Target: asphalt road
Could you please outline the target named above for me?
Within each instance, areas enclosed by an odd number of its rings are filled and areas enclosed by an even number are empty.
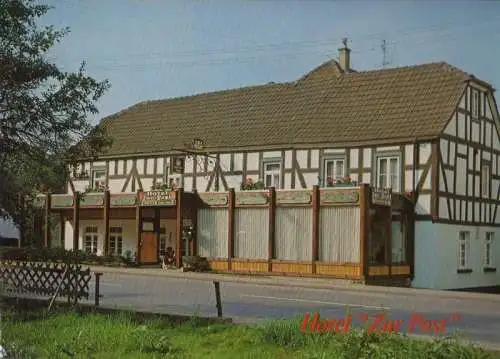
[[[500,302],[484,299],[446,298],[428,295],[361,292],[357,293],[348,291],[270,286],[260,284],[225,282],[221,282],[221,291],[223,315],[241,323],[258,323],[269,319],[296,318],[299,326],[305,313],[319,312],[321,319],[344,319],[349,307],[352,314],[352,327],[374,324],[376,315],[387,313],[387,319],[400,321],[399,332],[409,332],[426,335],[440,335],[439,332],[449,335],[457,331],[467,340],[500,345]],[[137,310],[189,315],[197,313],[202,316],[216,316],[215,291],[213,282],[178,278],[125,274],[105,273],[101,280],[101,305],[107,307],[117,307]],[[382,320],[376,327],[382,327]]]

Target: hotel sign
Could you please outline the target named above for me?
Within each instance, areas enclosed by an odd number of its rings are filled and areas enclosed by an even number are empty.
[[[172,206],[176,204],[176,192],[173,191],[169,192],[161,190],[157,190],[153,191],[141,192],[139,196],[141,206]]]

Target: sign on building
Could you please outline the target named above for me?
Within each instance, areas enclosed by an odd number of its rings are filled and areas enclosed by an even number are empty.
[[[180,156],[176,156],[178,157],[172,157],[171,162],[171,172],[174,173],[178,174],[182,174],[184,173],[185,165],[185,158]]]

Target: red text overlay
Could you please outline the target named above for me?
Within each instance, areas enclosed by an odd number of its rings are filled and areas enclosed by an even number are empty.
[[[365,313],[359,313],[358,318],[365,327],[368,333],[398,333],[402,331],[409,333],[432,334],[442,334],[446,333],[447,325],[460,320],[460,314],[453,314],[441,319],[427,319],[422,315],[416,313],[412,313],[408,321],[401,319],[389,319],[386,314],[379,314],[369,315]],[[346,333],[350,331],[353,319],[352,315],[347,315],[343,318],[321,320],[318,312],[314,312],[311,319],[309,312],[305,314],[300,327],[301,332],[311,332],[315,333],[328,332],[342,332]]]

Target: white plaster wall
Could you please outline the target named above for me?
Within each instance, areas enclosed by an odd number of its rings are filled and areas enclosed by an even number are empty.
[[[318,184],[318,174],[316,173],[303,173],[304,179],[307,185],[307,188],[312,188],[313,186]],[[296,180],[296,184],[301,182],[297,182]]]
[[[123,242],[123,249],[122,253],[125,254],[128,249],[134,254],[137,248],[135,220],[110,220],[110,227],[122,226],[123,230],[122,234]],[[83,249],[83,238],[85,234],[85,226],[97,226],[99,231],[98,236],[98,255],[102,255],[104,252],[104,223],[100,220],[81,220],[79,228],[79,249]],[[65,221],[65,241],[64,247],[69,250],[73,248],[73,229],[71,221]]]
[[[319,168],[319,150],[311,150],[311,168]]]
[[[308,151],[306,150],[299,150],[297,151],[296,152],[296,157],[299,167],[303,169],[307,168],[307,157]],[[288,164],[285,160],[285,168],[291,168],[292,166],[291,159],[289,163]],[[291,155],[291,151],[286,151],[289,152],[290,152],[290,156]]]
[[[121,192],[121,190],[125,182],[125,179],[109,179],[108,182],[108,186],[111,193],[117,193]]]
[[[259,153],[255,152],[251,153],[248,153],[247,156],[247,170],[258,170],[259,168]]]
[[[411,286],[418,288],[441,289],[453,289],[473,287],[494,286],[500,285],[500,238],[500,229],[493,227],[479,227],[460,225],[439,224],[421,221],[416,223],[415,232],[415,277]],[[472,273],[457,274],[459,259],[459,231],[471,231],[469,262]],[[495,232],[493,247],[493,253],[494,266],[498,268],[496,273],[483,273],[483,267],[485,256],[485,232]]]
[[[66,250],[70,250],[73,249],[73,229],[71,221],[65,221],[64,226],[65,230],[64,239],[64,247]]]

